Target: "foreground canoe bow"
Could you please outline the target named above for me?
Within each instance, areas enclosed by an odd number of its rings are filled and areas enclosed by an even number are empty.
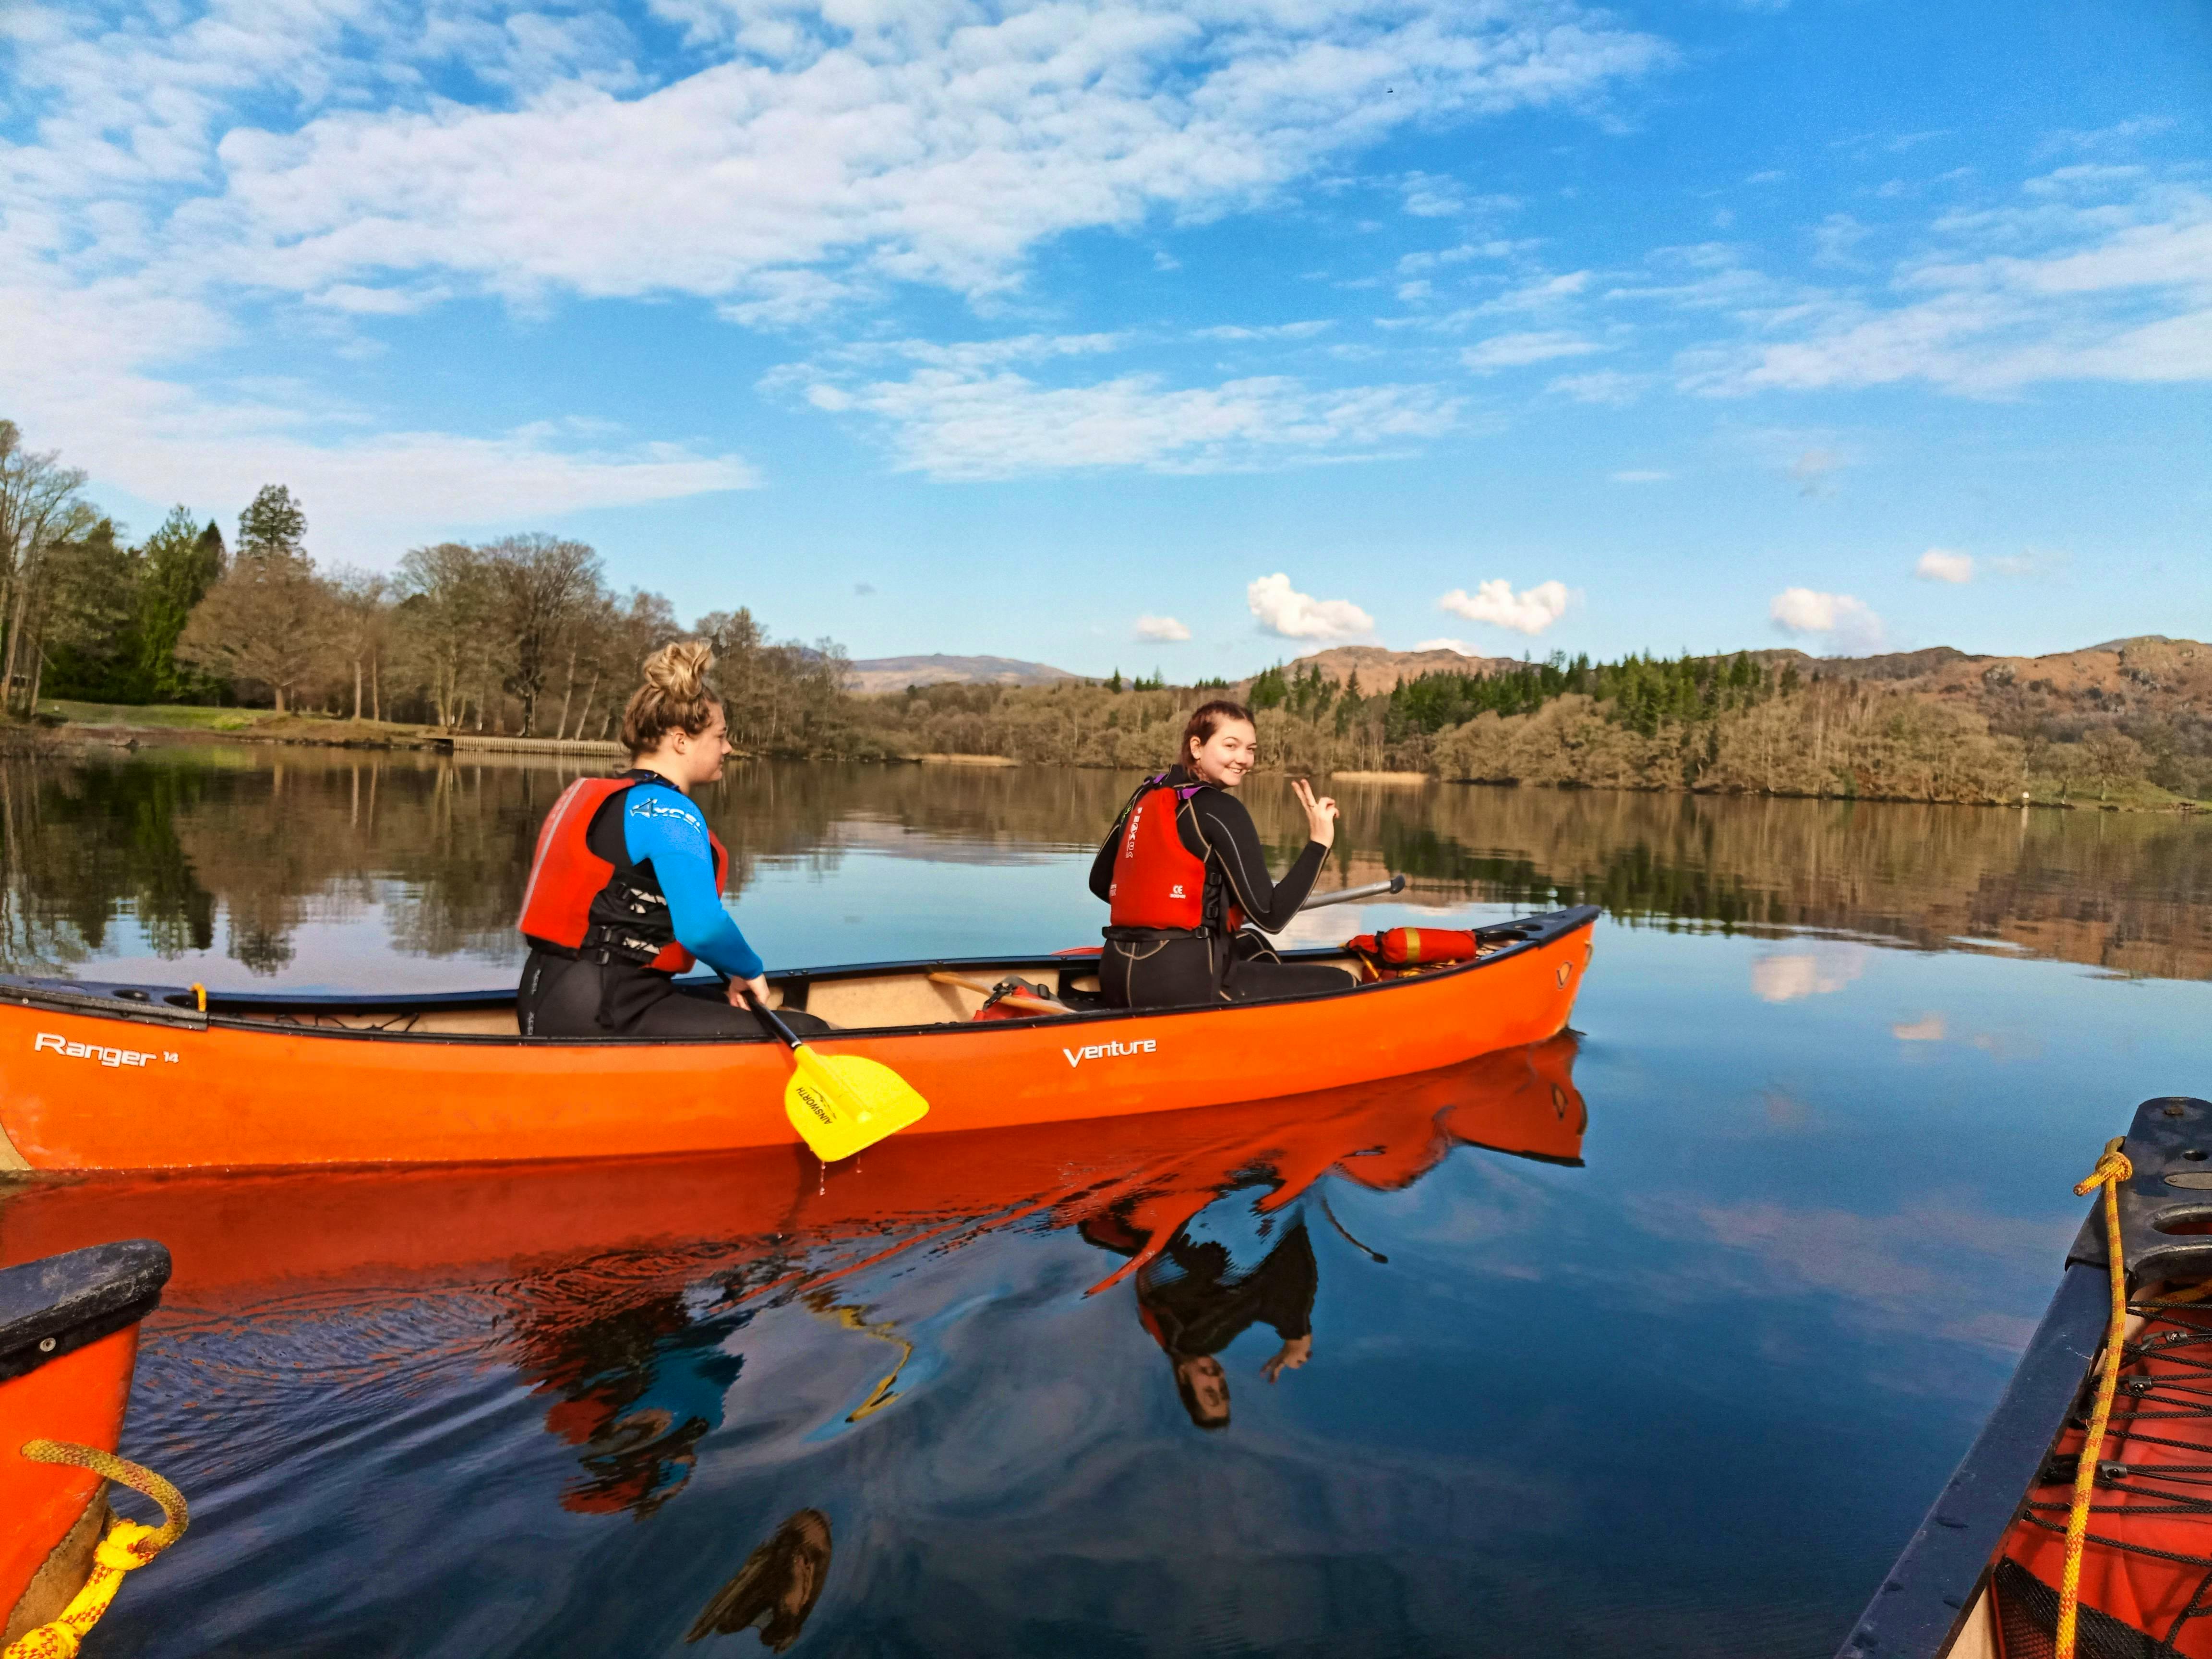
[[[110,1521],[103,1475],[83,1462],[63,1462],[45,1442],[112,1455],[122,1427],[135,1364],[139,1322],[156,1306],[172,1270],[168,1252],[158,1243],[137,1240],[94,1245],[0,1270],[0,1647],[61,1616],[94,1571],[94,1553]]]
[[[2103,1659],[2212,1659],[2212,1102],[2174,1096],[2143,1102],[2122,1143],[2125,1166],[2112,1170],[2127,1303],[2109,1424],[2094,1455],[2079,1550],[2076,1654]],[[2059,1287],[1997,1407],[1839,1650],[1839,1659],[2042,1659],[2069,1649],[2059,1639],[2069,1530],[2113,1309],[2104,1199],[2100,1196],[2069,1254]]]
[[[524,1038],[517,1036],[513,993],[376,998],[214,994],[203,1012],[191,993],[161,988],[0,978],[0,1166],[54,1170],[276,1167],[586,1158],[797,1145],[782,1100],[792,1061],[775,1043]],[[894,1067],[932,1107],[899,1138],[1254,1101],[1424,1072],[1550,1037],[1565,1027],[1589,958],[1595,908],[1582,906],[1480,930],[1480,958],[1412,976],[1279,1002],[1128,1011],[1097,1007],[1033,1018],[974,1021],[981,996],[934,976],[1046,978],[1072,1004],[1096,995],[1096,954],[845,966],[770,976],[780,1006],[811,1012],[834,1028],[808,1046]],[[1327,950],[1285,953],[1286,960],[1354,963]]]

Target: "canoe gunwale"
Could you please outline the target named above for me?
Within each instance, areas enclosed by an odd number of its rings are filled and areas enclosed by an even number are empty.
[[[2102,1267],[2070,1262],[2002,1398],[1838,1650],[1838,1659],[1936,1659],[1947,1653],[1981,1595],[1996,1551],[2011,1527],[2028,1486],[2061,1429],[2101,1341],[2109,1314],[2108,1277]]]
[[[1985,1586],[1996,1557],[2102,1346],[2110,1313],[2110,1276],[2102,1200],[2093,1200],[2067,1257],[2057,1290],[1996,1407],[1844,1644],[1837,1659],[1938,1659],[1947,1654]],[[2123,1144],[2134,1173],[2115,1192],[2130,1296],[2141,1295],[2145,1285],[2196,1282],[2212,1276],[2212,1203],[2207,1200],[2205,1139],[2212,1131],[2212,1102],[2188,1096],[2161,1096],[2139,1103]]]
[[[103,982],[61,982],[0,977],[0,1003],[173,1026],[355,1040],[553,1048],[722,1047],[692,1037],[554,1037],[271,1024],[265,1015],[458,1012],[512,1006],[514,991],[399,994],[378,999],[358,994],[302,994],[294,996],[209,993],[209,1012],[176,1006],[164,999],[191,994],[168,988]],[[1483,970],[1547,947],[1591,927],[1601,913],[1598,906],[1577,906],[1509,920],[1473,931],[1479,936],[1515,931],[1523,935],[1490,954],[1414,975],[1273,1000],[1267,1003],[1087,1009],[1015,1020],[840,1027],[816,1041],[830,1045],[849,1039],[1009,1032],[1267,1006],[1328,1002],[1437,982]],[[769,974],[771,987],[801,988],[835,981],[984,968],[1055,971],[1086,967],[1094,958],[1052,954],[1006,955],[838,964]],[[1279,952],[1285,962],[1335,959],[1346,954],[1340,945]]]

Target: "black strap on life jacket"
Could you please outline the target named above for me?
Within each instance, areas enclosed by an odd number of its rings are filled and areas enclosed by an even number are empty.
[[[607,965],[611,959],[645,967],[678,939],[665,895],[649,860],[636,863],[628,853],[623,819],[630,793],[626,790],[604,802],[586,832],[591,851],[613,866],[613,873],[589,907],[586,935],[578,954]],[[660,773],[638,767],[621,774],[634,784],[666,784]]]

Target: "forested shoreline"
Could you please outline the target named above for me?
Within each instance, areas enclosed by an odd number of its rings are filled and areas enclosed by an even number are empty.
[[[345,722],[350,741],[391,741],[395,730],[588,742],[611,738],[642,657],[670,639],[702,636],[715,648],[736,744],[754,755],[882,761],[940,755],[1115,769],[1164,765],[1190,708],[1226,690],[1255,708],[1265,768],[1302,773],[1395,772],[1459,781],[1951,802],[2089,801],[2159,806],[2212,795],[2212,732],[2191,697],[2157,699],[2187,679],[2151,650],[2123,665],[2136,694],[2072,696],[2050,681],[1991,668],[1969,696],[1942,696],[1740,653],[1595,663],[1583,657],[1427,673],[1370,694],[1310,664],[1277,665],[1238,684],[1073,680],[1028,688],[947,683],[866,696],[848,690],[845,653],[832,641],[773,640],[748,609],[710,611],[684,625],[664,595],[611,587],[588,544],[539,533],[409,549],[390,575],[319,564],[309,550],[307,513],[284,485],[264,486],[240,519],[234,538],[180,505],[140,543],[84,500],[85,475],[25,446],[14,424],[0,423],[0,711],[17,723],[38,720],[42,702],[267,708],[270,736],[315,737],[299,720]]]

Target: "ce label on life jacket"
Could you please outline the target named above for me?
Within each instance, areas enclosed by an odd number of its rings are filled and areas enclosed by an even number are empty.
[[[1157,1040],[1142,1040],[1126,1043],[1117,1041],[1077,1048],[1063,1048],[1061,1051],[1072,1068],[1076,1068],[1087,1060],[1132,1056],[1140,1054],[1157,1053]]]

